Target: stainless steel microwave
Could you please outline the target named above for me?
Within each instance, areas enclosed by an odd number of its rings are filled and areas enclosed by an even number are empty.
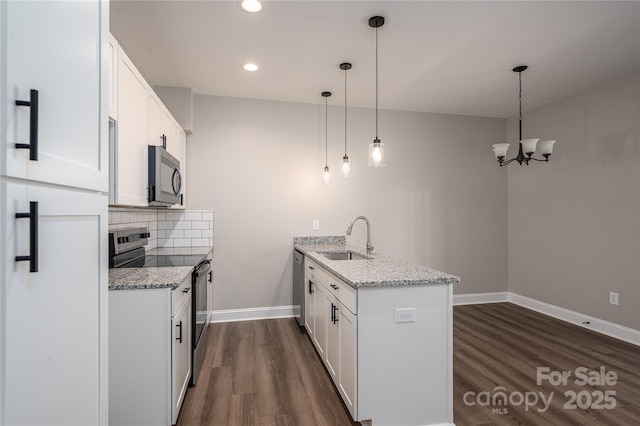
[[[149,206],[169,207],[175,204],[182,204],[182,177],[180,171],[180,162],[161,146],[149,145],[148,150],[148,198]]]

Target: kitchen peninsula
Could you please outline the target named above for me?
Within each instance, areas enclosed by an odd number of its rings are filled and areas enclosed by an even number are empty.
[[[354,420],[377,425],[408,425],[453,424],[452,406],[452,284],[459,281],[459,277],[378,254],[365,255],[364,251],[346,245],[345,236],[328,237],[294,237],[294,248],[304,254],[304,294],[305,328],[309,336]]]

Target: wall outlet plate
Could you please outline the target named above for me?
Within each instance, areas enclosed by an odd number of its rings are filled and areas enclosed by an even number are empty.
[[[316,231],[320,229],[320,221],[318,220],[312,220],[312,230]]]
[[[609,299],[609,303],[612,305],[618,306],[619,302],[619,294],[616,292],[610,292]]]
[[[395,308],[394,313],[395,323],[401,323],[416,322],[416,308]]]

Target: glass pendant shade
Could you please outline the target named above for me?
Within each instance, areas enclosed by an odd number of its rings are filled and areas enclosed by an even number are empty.
[[[501,157],[505,158],[507,154],[508,149],[510,145],[509,143],[499,143],[501,144],[496,144],[492,145],[493,149],[496,158],[497,160],[500,156]]]
[[[323,175],[323,179],[325,183],[328,183],[330,179],[329,167],[327,166],[325,166]]]
[[[548,155],[552,154],[553,149],[553,145],[554,145],[556,141],[554,140],[547,140],[540,142],[538,145],[539,150],[541,155]]]
[[[384,145],[377,137],[369,146],[369,161],[368,165],[371,167],[385,167]]]
[[[522,149],[524,153],[530,156],[534,154],[535,152],[537,143],[540,139],[526,139],[519,142],[522,144]]]
[[[351,162],[348,156],[344,155],[343,160],[341,168],[341,176],[344,177],[350,177],[351,175]]]

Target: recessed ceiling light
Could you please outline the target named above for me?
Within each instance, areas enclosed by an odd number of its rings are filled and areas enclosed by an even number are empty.
[[[256,71],[260,68],[255,64],[251,63],[248,63],[243,66],[244,70],[252,72]]]
[[[262,4],[257,0],[243,0],[241,3],[241,7],[246,11],[251,13],[255,13],[259,12],[262,8]]]

